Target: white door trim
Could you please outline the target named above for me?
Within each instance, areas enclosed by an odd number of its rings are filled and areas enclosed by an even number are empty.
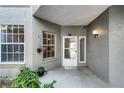
[[[79,63],[86,63],[86,36],[79,36],[79,46],[78,44],[79,48]],[[80,39],[84,38],[82,39],[84,39],[84,61],[80,61]]]

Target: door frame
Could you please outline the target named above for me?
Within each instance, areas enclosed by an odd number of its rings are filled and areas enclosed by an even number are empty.
[[[65,43],[65,38],[76,38],[77,47],[78,45],[78,36],[63,36],[63,43],[62,41],[63,45],[62,51],[63,53],[63,58],[62,56],[63,60],[62,58],[63,62],[62,60],[62,65],[65,66],[64,63],[64,55]],[[76,68],[78,65],[78,47],[77,48],[76,46],[77,52],[76,64]],[[71,66],[70,65],[70,67],[71,67]]]
[[[86,36],[79,36],[79,41],[78,39],[79,43],[78,45],[79,47],[79,63],[86,63]],[[84,61],[80,61],[80,39],[81,39],[84,38]]]

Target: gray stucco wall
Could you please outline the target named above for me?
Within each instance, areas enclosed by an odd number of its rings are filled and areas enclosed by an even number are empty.
[[[44,66],[46,70],[47,69],[48,70],[53,69],[57,67],[60,67],[61,65],[61,51],[60,53],[61,45],[61,26],[55,24],[41,19],[34,17],[33,18],[33,68],[36,69],[40,66]],[[42,46],[42,31],[44,30],[50,32],[52,32],[56,34],[56,45],[57,43],[56,48],[56,58],[52,60],[43,61],[43,57],[42,59],[43,54],[42,53],[38,54],[40,53],[37,53],[37,48],[43,47]]]
[[[89,68],[98,76],[107,81],[109,81],[109,19],[108,10],[107,10],[103,13],[92,22],[89,24],[87,30],[88,28],[88,33],[87,37],[88,35],[87,42],[87,59]],[[94,38],[92,32],[93,30],[97,30],[99,34],[98,38]]]
[[[79,40],[79,36],[87,36],[87,29],[82,26],[63,26],[61,27],[61,42],[63,47],[63,36],[68,36],[68,34],[71,34],[72,36],[77,36]],[[82,63],[78,63],[78,66],[87,66],[87,64],[85,64],[84,63],[82,64]],[[62,53],[63,53],[63,48],[62,48],[61,53],[63,55]],[[78,56],[77,57],[79,57],[79,50],[78,50]],[[77,58],[77,61],[79,62],[79,58]],[[79,41],[77,43],[79,45]],[[62,57],[63,58],[63,57]],[[61,60],[62,60],[62,59]],[[63,61],[62,61],[63,62]]]
[[[9,7],[5,6],[7,7],[0,7],[0,24],[4,24],[19,25],[24,25],[25,29],[24,27],[25,31],[24,32],[25,38],[24,40],[25,44],[25,62],[27,66],[32,67],[32,39],[31,41],[32,35],[32,30],[31,11],[30,7],[14,7],[14,6]],[[9,63],[11,64],[0,64],[0,74],[6,75],[11,77],[12,76],[16,73],[21,65],[19,64],[13,64]]]
[[[109,49],[110,53],[109,53],[110,69],[110,83],[119,87],[120,85],[120,87],[124,87],[124,6],[112,6],[111,8],[110,6],[109,13],[109,31],[110,29],[109,38]]]

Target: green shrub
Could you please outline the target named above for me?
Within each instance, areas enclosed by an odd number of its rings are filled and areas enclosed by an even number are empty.
[[[39,77],[32,71],[27,67],[23,66],[25,67],[22,67],[19,73],[18,72],[16,76],[12,81],[11,87],[16,88],[40,88],[40,84],[41,84],[39,80]]]
[[[43,86],[43,88],[54,88],[54,85],[56,82],[54,79],[52,83],[45,83]]]

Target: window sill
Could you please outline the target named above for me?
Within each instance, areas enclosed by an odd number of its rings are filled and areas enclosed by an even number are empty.
[[[7,63],[0,63],[0,68],[9,68],[7,67],[11,68],[9,67],[15,68],[19,68],[24,65],[26,64],[24,62],[20,62],[16,63],[15,62],[11,63],[9,62],[5,62]]]
[[[52,62],[58,60],[55,58],[46,58],[48,59],[43,59],[44,64],[45,63]]]
[[[24,62],[1,62],[0,65],[24,65],[26,63]]]

